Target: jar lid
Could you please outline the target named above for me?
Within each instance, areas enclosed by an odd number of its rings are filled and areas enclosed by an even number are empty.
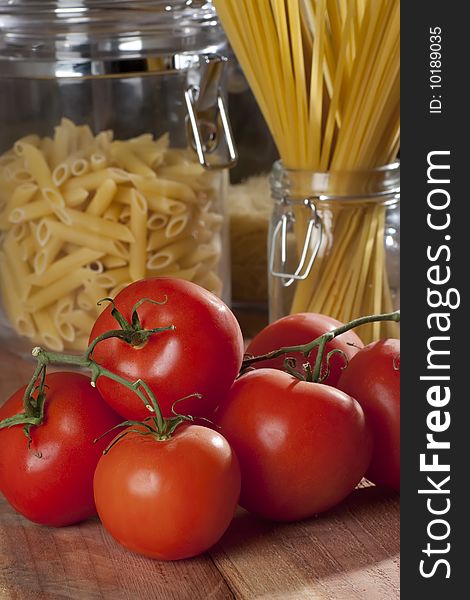
[[[192,66],[198,55],[220,52],[226,42],[225,34],[219,25],[212,2],[208,0],[0,0],[0,77],[33,77],[44,78],[71,77],[122,76],[173,70],[185,70]]]

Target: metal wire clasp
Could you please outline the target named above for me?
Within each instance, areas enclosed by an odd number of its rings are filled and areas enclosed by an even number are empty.
[[[219,55],[206,55],[201,58],[200,66],[191,72],[188,81],[188,86],[185,92],[185,97],[189,121],[191,142],[197,153],[200,164],[207,169],[218,169],[229,168],[235,165],[238,159],[238,155],[234,141],[227,112],[220,88],[220,83],[227,58]],[[214,154],[219,147],[223,138],[226,155],[221,158],[209,160],[209,155]]]
[[[311,270],[320,248],[322,240],[322,223],[314,201],[319,199],[316,197],[310,197],[300,200],[284,197],[281,202],[287,206],[298,205],[302,205],[309,209],[311,213],[308,222],[306,234],[299,262],[297,267],[293,273],[288,272],[287,268],[288,258],[288,236],[289,224],[295,224],[295,215],[291,209],[285,212],[279,219],[274,228],[272,236],[270,252],[270,261],[269,266],[271,275],[281,278],[284,287],[288,287],[296,280],[305,280],[308,276]],[[276,256],[276,250],[278,247],[278,238],[280,238],[280,254],[279,267],[275,268]]]

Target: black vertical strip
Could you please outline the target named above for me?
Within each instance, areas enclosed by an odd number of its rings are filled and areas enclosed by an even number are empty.
[[[467,99],[470,50],[470,31],[460,3],[426,0],[425,2],[401,2],[401,95],[402,129],[401,142],[402,234],[401,257],[402,321],[401,391],[402,421],[401,563],[401,596],[404,600],[466,597],[467,559],[467,537],[469,533],[467,482],[470,436],[469,424],[470,326],[465,314],[468,303],[468,281],[470,274],[469,174],[470,104]],[[437,166],[428,173],[429,164],[451,167],[447,170]],[[429,466],[420,469],[420,455],[424,455],[423,464]],[[436,470],[430,470],[434,460]]]

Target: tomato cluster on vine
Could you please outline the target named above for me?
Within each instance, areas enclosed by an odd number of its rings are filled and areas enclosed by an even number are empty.
[[[380,341],[365,347],[351,328],[368,320],[400,319],[398,313],[363,318],[346,325],[324,315],[309,313],[289,316],[266,327],[250,343],[245,356],[242,333],[234,315],[220,299],[195,284],[171,278],[156,278],[138,281],[123,290],[96,319],[85,356],[59,355],[36,348],[37,367],[31,381],[0,407],[0,491],[17,511],[32,521],[49,526],[71,525],[98,513],[104,528],[126,548],[157,559],[179,559],[196,555],[216,544],[228,527],[238,505],[261,517],[283,522],[309,518],[336,505],[351,493],[365,475],[375,483],[399,490],[399,340]],[[74,371],[46,373],[48,364],[73,365],[90,370],[91,377]]]

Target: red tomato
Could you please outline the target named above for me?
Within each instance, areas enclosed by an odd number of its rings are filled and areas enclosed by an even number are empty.
[[[396,339],[388,339],[371,343],[355,355],[341,376],[337,386],[355,398],[361,404],[371,428],[374,440],[374,449],[371,464],[365,476],[376,484],[396,490],[400,490],[400,374],[399,370],[400,350],[400,341]]]
[[[216,422],[238,456],[242,477],[240,504],[247,510],[263,517],[281,521],[291,521],[305,518],[330,508],[347,496],[362,478],[368,466],[371,454],[371,441],[362,409],[354,399],[331,386],[300,381],[281,371],[270,369],[252,370],[237,380],[216,412]]]
[[[147,329],[175,325],[175,330],[155,334],[142,346],[133,346],[117,338],[107,339],[97,344],[93,356],[97,363],[132,382],[142,379],[149,385],[156,397],[165,416],[171,416],[171,407],[175,401],[190,394],[197,393],[202,394],[202,398],[191,398],[176,406],[179,412],[196,416],[209,416],[217,405],[220,397],[229,389],[239,371],[243,357],[243,340],[241,330],[235,317],[228,307],[217,297],[196,284],[172,278],[151,278],[131,284],[117,295],[115,303],[120,312],[130,322],[132,308],[141,299],[148,298],[161,302],[167,297],[166,303],[161,305],[145,302],[139,307],[138,312],[142,326]],[[127,419],[144,419],[150,414],[141,401],[132,391],[108,378],[100,377],[97,382],[98,389],[107,402],[120,414]],[[108,306],[98,318],[91,332],[90,341],[109,330],[119,328]]]
[[[227,441],[218,433],[208,428],[195,425],[179,427],[170,439],[161,442],[155,436],[130,432],[119,441],[100,459],[95,473],[94,487],[97,510],[103,525],[118,542],[129,549],[153,558],[173,560],[194,556],[203,552],[218,541],[227,528],[234,514],[240,491],[240,472],[238,462]]]
[[[121,419],[101,398],[97,391],[91,387],[89,378],[82,374],[70,372],[58,372],[46,375],[46,394],[45,417],[43,424],[30,429],[32,441],[30,449],[22,425],[0,430],[0,490],[12,506],[20,513],[30,520],[44,525],[57,526],[71,525],[96,514],[93,496],[93,476],[95,468],[107,442],[103,440],[94,444],[94,439],[119,423]],[[0,409],[0,420],[22,412],[25,387],[16,392]]]
[[[312,341],[321,335],[342,325],[342,323],[331,317],[316,313],[297,313],[282,318],[270,324],[258,333],[248,346],[247,353],[255,355],[262,355],[285,346],[292,346],[305,344]],[[342,350],[348,360],[357,353],[359,349],[363,347],[363,343],[354,331],[350,330],[335,338],[327,344],[323,362],[323,369],[326,369],[326,354],[330,351],[336,349]],[[335,386],[346,361],[338,352],[330,356],[330,373],[323,383]],[[274,368],[283,370],[285,356],[269,361],[261,361],[252,365],[256,368]],[[308,360],[300,353],[291,353],[293,357],[297,359],[298,370]],[[317,347],[310,354],[309,361],[313,367],[317,354]]]

